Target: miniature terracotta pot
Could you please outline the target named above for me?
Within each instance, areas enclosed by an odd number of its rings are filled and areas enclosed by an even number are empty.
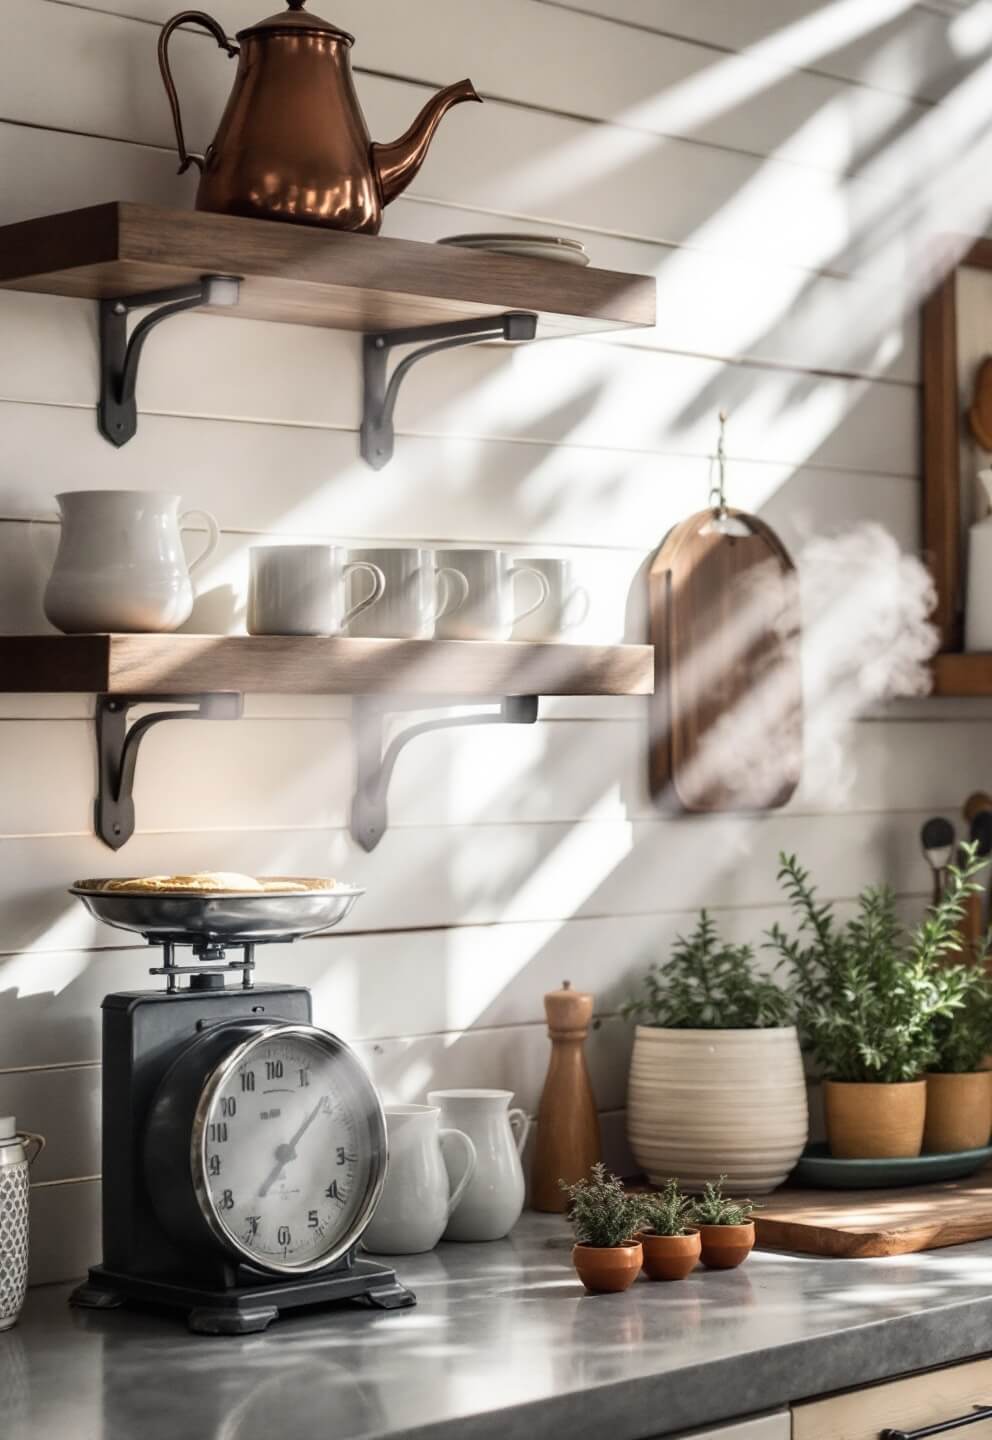
[[[695,1229],[688,1229],[680,1236],[659,1235],[650,1230],[642,1231],[638,1236],[643,1248],[643,1269],[652,1281],[674,1281],[686,1278],[697,1265],[701,1250],[700,1232]]]
[[[702,1264],[709,1269],[733,1269],[742,1264],[755,1245],[755,1224],[751,1221],[740,1225],[701,1225],[699,1229]]]
[[[992,1072],[930,1074],[927,1078],[927,1098],[923,1148],[927,1153],[946,1153],[980,1148],[988,1145],[992,1124]]]
[[[847,1083],[828,1080],[823,1083],[827,1136],[833,1157],[847,1159],[900,1158],[918,1156],[922,1148],[927,1102],[927,1080],[901,1083]]]
[[[643,1253],[640,1241],[631,1241],[615,1247],[596,1247],[581,1243],[574,1246],[572,1252],[572,1260],[579,1277],[588,1292],[595,1294],[622,1292],[629,1288],[636,1278],[643,1264]]]

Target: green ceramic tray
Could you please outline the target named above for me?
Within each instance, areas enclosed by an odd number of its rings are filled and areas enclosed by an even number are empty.
[[[838,1159],[831,1155],[827,1143],[815,1143],[808,1145],[791,1176],[792,1182],[810,1188],[851,1189],[886,1188],[929,1184],[963,1178],[973,1174],[992,1160],[992,1146],[960,1152],[924,1155],[899,1159]]]

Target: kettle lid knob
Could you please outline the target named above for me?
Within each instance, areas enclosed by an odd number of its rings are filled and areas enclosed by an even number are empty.
[[[237,38],[241,40],[253,35],[319,33],[335,37],[350,47],[354,42],[353,36],[319,16],[303,9],[308,0],[286,0],[287,9],[268,17],[254,25],[238,32]]]

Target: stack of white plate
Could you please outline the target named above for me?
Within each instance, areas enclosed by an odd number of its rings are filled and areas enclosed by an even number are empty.
[[[439,240],[437,244],[479,250],[511,256],[549,260],[584,267],[589,265],[590,259],[582,243],[573,239],[539,235],[531,235],[516,233],[480,233],[449,236]]]

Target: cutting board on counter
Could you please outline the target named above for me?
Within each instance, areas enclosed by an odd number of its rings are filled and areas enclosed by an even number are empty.
[[[786,1189],[768,1197],[756,1216],[757,1242],[761,1247],[843,1258],[873,1258],[923,1251],[992,1237],[992,1165],[966,1179],[910,1188],[858,1191]]]

